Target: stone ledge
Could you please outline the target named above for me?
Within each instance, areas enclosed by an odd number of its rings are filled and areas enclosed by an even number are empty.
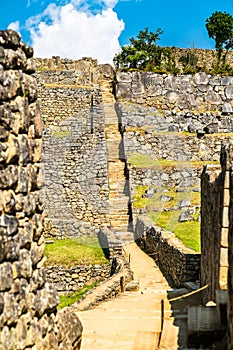
[[[126,261],[125,257],[118,258],[117,259],[118,266],[120,264],[120,271],[115,274],[89,292],[78,302],[73,305],[74,309],[77,311],[82,311],[90,309],[94,307],[99,304],[99,303],[116,296],[122,292],[124,292],[125,284],[133,280],[133,273],[130,269],[129,263]]]

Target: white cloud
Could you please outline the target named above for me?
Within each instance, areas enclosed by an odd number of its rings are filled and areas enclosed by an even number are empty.
[[[8,25],[8,29],[11,29],[15,31],[19,32],[20,28],[20,22],[18,21],[14,21],[16,22],[13,22]]]
[[[28,19],[26,26],[30,32],[32,43],[35,52],[34,57],[50,57],[54,55],[68,58],[77,59],[84,57],[90,57],[97,58],[100,63],[112,63],[112,59],[115,53],[119,51],[120,47],[118,39],[122,30],[124,29],[124,22],[118,19],[117,15],[113,8],[118,1],[114,0],[97,1],[99,8],[97,12],[90,9],[91,2],[80,0],[71,0],[70,3],[63,6],[57,6],[54,4],[49,5],[43,13]]]

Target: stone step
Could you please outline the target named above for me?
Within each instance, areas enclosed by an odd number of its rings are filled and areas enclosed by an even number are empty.
[[[128,223],[129,219],[129,217],[127,213],[128,212],[121,212],[120,215],[118,211],[110,211],[109,216],[110,221],[112,222],[112,221],[120,223]]]
[[[159,348],[157,349],[164,350],[175,350],[179,349],[178,342],[179,327],[175,326],[174,323],[174,319],[169,317],[170,318],[166,318],[163,325],[163,328],[159,345]]]
[[[129,201],[129,196],[125,196],[124,194],[121,194],[119,198],[115,198],[111,200],[111,205],[115,205],[117,207],[121,208],[122,206],[124,207],[128,205]]]
[[[124,181],[119,181],[123,179],[109,179],[109,188],[111,191],[115,191],[117,193],[121,193],[122,195],[126,195],[129,189],[127,185],[129,185],[125,182],[125,178]]]
[[[120,144],[121,146],[122,140],[121,135],[118,133],[114,133],[114,134],[111,132],[105,132],[106,140],[106,141],[108,148],[112,146],[112,148],[119,148]]]
[[[110,182],[115,181],[119,179],[126,181],[124,174],[125,163],[123,161],[122,164],[118,164],[118,167],[112,166],[112,162],[113,164],[112,160],[110,163],[109,161],[108,174],[110,178]]]
[[[126,182],[126,179],[124,175],[124,166],[121,166],[118,170],[114,170],[112,167],[112,169],[108,169],[109,180],[110,184],[111,182],[120,181],[124,183]]]
[[[110,201],[109,205],[110,211],[119,212],[123,213],[121,212],[125,211],[127,214],[128,210],[128,202],[124,202],[126,203],[124,205],[120,203],[118,205],[115,200],[113,201],[114,200]],[[119,215],[121,215],[120,213]]]
[[[123,214],[121,215],[113,213],[109,213],[109,220],[110,220],[112,224],[117,224],[119,225],[124,224],[128,224],[129,218],[129,216],[125,214],[123,216]],[[126,231],[128,230],[123,230]]]
[[[136,340],[135,338],[134,344],[132,350],[154,350],[158,349],[158,342],[160,334],[160,332],[152,332],[138,331],[136,335]]]
[[[107,149],[108,161],[112,161],[121,159],[124,160],[125,158],[125,153],[122,147],[112,148],[107,147]]]
[[[128,224],[129,217],[127,216],[129,215],[121,215],[120,217],[116,215],[110,213],[109,218],[112,224],[116,224],[119,225],[124,224]]]
[[[128,204],[122,205],[123,206],[118,205],[118,206],[114,203],[110,202],[109,209],[110,213],[113,213],[117,215],[117,213],[119,213],[118,215],[122,217],[122,214],[125,213],[127,214],[128,212]]]
[[[123,177],[118,176],[120,177],[116,178],[110,178],[109,181],[109,185],[111,190],[113,191],[115,190],[117,192],[122,191],[122,195],[128,196],[129,190],[129,181]]]
[[[109,161],[108,163],[108,167],[110,171],[117,173],[115,174],[120,173],[121,173],[121,170],[124,170],[125,166],[125,162],[123,162],[123,161],[119,159],[114,161]]]
[[[126,179],[124,175],[125,163],[121,161],[121,163],[118,163],[114,165],[111,163],[114,163],[114,161],[109,161],[108,166],[108,174],[110,178],[110,182],[119,179],[123,180],[123,178],[126,182]]]
[[[214,306],[210,306],[204,307],[206,306],[192,306],[188,308],[188,313],[187,336],[187,343],[188,347],[210,347],[213,343],[221,341],[223,339],[225,332],[225,327],[221,326],[219,321],[217,308]]]
[[[116,238],[124,242],[133,242],[134,240],[134,236],[133,232],[125,231],[127,232],[120,232],[116,233]]]
[[[109,161],[113,161],[117,159],[125,160],[123,159],[125,159],[125,155],[123,151],[115,150],[114,151],[112,150],[109,152],[108,150],[107,155]]]
[[[111,124],[115,124],[118,125],[118,117],[116,113],[115,109],[114,109],[110,107],[104,107],[104,109],[105,121],[107,125]]]
[[[129,201],[129,196],[127,196],[127,192],[128,192],[125,188],[124,186],[121,190],[122,191],[116,190],[111,189],[111,192],[109,193],[109,197],[111,201],[121,200],[122,198],[122,197],[127,199],[127,201],[125,201],[125,203],[127,202],[128,205]]]
[[[129,226],[128,224],[122,224],[111,222],[111,224],[113,228],[115,231],[116,232],[118,232],[127,231]]]

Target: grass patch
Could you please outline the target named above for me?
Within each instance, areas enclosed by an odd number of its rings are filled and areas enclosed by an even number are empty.
[[[216,165],[220,164],[219,161],[203,161],[199,160],[191,161],[193,160],[185,161],[179,161],[160,159],[154,159],[154,158],[147,155],[142,154],[138,153],[132,153],[129,158],[129,162],[131,166],[134,166],[138,168],[150,168],[159,169],[168,167],[181,168],[185,168],[202,167],[206,164],[216,164]]]
[[[52,132],[52,136],[55,138],[61,138],[70,137],[72,136],[72,132],[69,130],[65,130],[67,131],[56,131]]]
[[[153,222],[158,226],[175,233],[176,237],[182,241],[186,247],[190,248],[197,252],[200,252],[200,224],[198,220],[199,210],[193,215],[195,220],[196,221],[181,222],[183,223],[178,222],[179,215],[181,214],[182,210],[175,210],[163,211],[163,209],[171,209],[179,205],[180,201],[185,199],[189,199],[192,207],[200,205],[200,192],[192,192],[191,190],[186,192],[176,192],[175,189],[167,188],[167,192],[154,192],[154,198],[142,198],[142,196],[148,188],[148,186],[138,186],[136,189],[136,193],[134,197],[134,201],[133,206],[138,209],[146,208],[148,215]],[[164,202],[160,200],[161,195],[165,195],[173,198],[172,200]]]
[[[104,264],[108,262],[104,255],[103,251],[99,244],[97,237],[84,236],[72,239],[56,240],[51,244],[46,244],[45,251],[45,255],[47,259],[46,266],[59,265],[69,268],[75,265]]]
[[[165,208],[172,208],[177,205],[179,204],[179,202],[185,199],[190,199],[191,204],[192,206],[196,206],[200,205],[200,192],[193,192],[189,191],[185,192],[177,192],[173,189],[169,189],[169,187],[167,192],[155,192],[154,194],[154,198],[142,198],[142,196],[148,188],[148,186],[137,186],[136,188],[136,192],[133,198],[134,202],[133,203],[134,208],[141,209],[146,207],[148,211],[157,210],[161,210]],[[164,202],[160,200],[161,195],[165,195],[173,198],[172,200]]]
[[[160,212],[149,212],[149,216],[156,225],[163,228],[167,230],[175,233],[176,237],[182,241],[186,247],[190,248],[197,252],[200,252],[200,223],[197,219],[199,213],[194,214],[195,221],[191,221],[179,223],[178,218],[181,212],[179,209],[178,211]]]
[[[62,309],[63,308],[71,305],[80,300],[87,292],[95,287],[98,283],[99,282],[96,282],[88,286],[86,286],[82,289],[76,292],[71,293],[66,295],[60,295],[60,302],[58,306],[58,309]]]

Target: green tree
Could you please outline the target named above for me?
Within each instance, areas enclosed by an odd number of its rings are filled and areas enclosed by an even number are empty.
[[[227,54],[228,50],[233,48],[233,17],[229,14],[225,12],[223,12],[215,11],[206,21],[206,28],[208,32],[209,37],[215,40],[215,47],[217,51],[218,59],[218,64],[220,64],[222,56],[223,50],[224,49],[226,50],[226,54]],[[224,57],[224,61],[225,61],[226,55]]]
[[[157,41],[160,39],[160,35],[164,32],[159,28],[154,32],[148,30],[148,28],[143,29],[145,30],[140,31],[136,38],[130,38],[130,44],[122,47],[120,53],[115,55],[114,59],[114,63],[117,69],[120,68],[135,68],[144,69],[151,65],[155,66],[160,64],[161,56],[161,48],[157,45]]]

